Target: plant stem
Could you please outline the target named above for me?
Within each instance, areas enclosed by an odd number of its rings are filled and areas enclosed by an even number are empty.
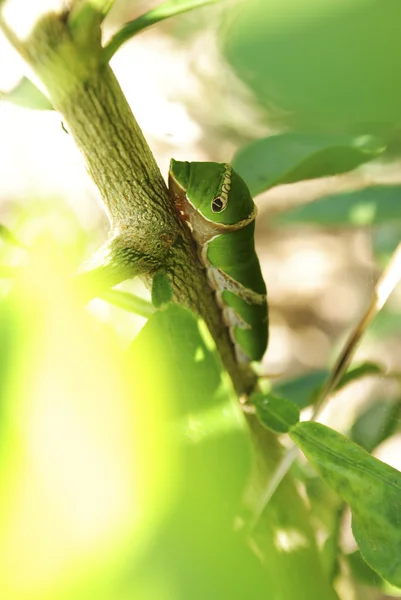
[[[120,47],[127,41],[141,31],[163,20],[189,11],[196,8],[221,1],[222,0],[182,0],[178,3],[175,1],[167,0],[160,5],[126,24],[113,36],[104,49],[103,58],[104,62],[108,62]]]

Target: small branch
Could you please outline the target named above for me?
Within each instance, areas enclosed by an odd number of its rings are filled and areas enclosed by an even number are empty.
[[[181,0],[181,3],[176,0],[167,0],[158,6],[125,25],[115,34],[104,48],[103,55],[104,62],[109,62],[112,57],[119,48],[127,41],[143,30],[163,20],[189,11],[196,8],[220,2],[222,0]]]

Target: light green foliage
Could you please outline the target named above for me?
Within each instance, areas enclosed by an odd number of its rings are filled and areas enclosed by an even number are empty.
[[[165,402],[173,409],[168,425],[171,432],[173,446],[177,448],[179,468],[174,477],[175,501],[169,516],[158,533],[156,543],[148,549],[141,566],[140,580],[151,582],[156,574],[163,582],[164,589],[174,590],[173,600],[192,598],[196,600],[242,597],[258,600],[269,583],[257,560],[246,547],[246,543],[232,532],[232,523],[250,468],[250,448],[243,417],[232,393],[231,386],[222,371],[208,334],[191,313],[176,305],[170,306],[152,316],[132,345],[130,357],[133,365],[145,355],[153,359],[145,364],[141,376],[144,387],[143,402],[151,401],[157,388],[160,401]]]
[[[253,141],[239,150],[233,159],[233,166],[244,179],[253,195],[258,194],[276,185],[323,177],[347,172],[377,157],[384,149],[382,141],[369,136],[360,136],[290,132]]]
[[[111,289],[101,294],[101,298],[107,302],[122,309],[146,318],[150,317],[155,311],[155,307],[148,301],[133,294],[119,290]]]
[[[283,214],[277,218],[277,224],[312,224],[332,227],[347,226],[359,227],[363,226],[401,223],[401,185],[384,185],[382,186],[373,186],[358,190],[330,195],[317,200],[310,204],[306,204]]]
[[[255,94],[260,106],[268,108],[277,104],[279,117],[311,131],[324,127],[326,131],[344,131],[373,132],[398,126],[401,101],[401,79],[396,75],[401,58],[401,48],[396,24],[401,19],[401,4],[393,0],[349,0],[343,3],[336,0],[309,0],[302,2],[295,0],[248,0],[238,3],[237,11],[232,14],[221,37],[224,53],[237,73]]]
[[[276,433],[287,433],[299,420],[299,409],[297,405],[287,399],[278,397],[271,394],[256,393],[251,395],[249,402],[255,405],[257,414],[260,421],[267,427]]]
[[[188,476],[215,480],[222,493],[227,494],[227,489],[236,490],[229,504],[231,510],[235,510],[235,505],[249,472],[249,443],[245,430],[245,425],[240,409],[235,400],[229,380],[223,373],[211,340],[206,330],[189,311],[175,304],[169,304],[165,310],[157,312],[150,318],[133,343],[130,353],[133,364],[139,359],[143,367],[141,378],[150,399],[155,389],[160,390],[172,412],[171,428],[179,434],[180,444],[184,444],[183,457],[185,461],[193,454],[193,460],[199,460],[198,468],[194,471],[188,470]],[[143,356],[151,358],[144,363]],[[235,469],[229,467],[235,464]]]
[[[221,3],[208,19],[230,63],[254,95],[269,128],[283,133],[249,143],[236,153],[233,171],[228,164],[171,161],[170,191],[176,203],[176,216],[165,194],[166,216],[160,202],[157,216],[142,198],[162,200],[164,185],[151,155],[106,64],[125,41],[156,23],[198,7],[215,4],[220,0],[165,0],[123,27],[101,48],[101,26],[113,0],[77,0],[70,13],[48,18],[36,43],[35,60],[72,136],[78,143],[104,196],[112,199],[110,214],[145,226],[137,241],[135,226],[127,237],[142,248],[148,223],[162,224],[154,248],[159,249],[168,212],[178,234],[173,247],[155,255],[151,303],[119,289],[102,292],[103,300],[148,319],[126,352],[133,317],[103,305],[100,319],[94,304],[84,308],[72,284],[78,266],[92,245],[65,216],[44,226],[49,207],[22,232],[32,248],[23,251],[7,228],[0,226],[1,277],[0,312],[0,597],[12,600],[157,600],[338,600],[332,585],[346,560],[355,579],[385,591],[388,580],[401,587],[401,474],[326,426],[299,422],[299,410],[314,403],[330,373],[326,368],[273,386],[271,393],[255,393],[248,400],[258,415],[243,412],[204,322],[174,302],[164,263],[183,240],[177,217],[189,223],[222,312],[221,332],[227,324],[240,360],[261,359],[267,344],[266,289],[254,245],[255,207],[252,196],[276,186],[350,171],[384,154],[382,135],[392,151],[398,140],[390,134],[398,123],[401,104],[399,22],[401,7],[393,0],[254,0]],[[365,227],[378,224],[376,250],[388,255],[400,238],[401,186],[392,185],[333,195],[279,217],[268,225],[279,228],[286,224]],[[351,439],[370,451],[395,432],[401,401],[383,399],[363,408],[350,430]],[[310,460],[296,462],[265,505],[263,495],[283,454],[275,434],[288,434]],[[31,108],[53,109],[46,97],[25,77],[3,100]],[[346,556],[341,545],[345,502],[352,508],[354,533],[361,552]],[[369,375],[387,376],[380,365],[366,362],[348,370],[336,390]],[[43,228],[63,232],[59,240],[30,242]],[[227,130],[239,133],[234,119],[228,111]],[[296,478],[307,496],[307,503],[297,494]],[[397,314],[389,332],[395,335],[400,322]],[[193,32],[183,21],[187,41]],[[217,30],[221,13],[224,26]]]
[[[172,291],[171,286],[167,278],[164,270],[159,270],[154,276],[152,282],[152,303],[155,308],[163,308],[171,302],[172,298]]]
[[[401,473],[370,455],[366,451],[333,430],[321,424],[305,422],[296,425],[290,432],[290,436],[297,444],[316,468],[323,479],[331,487],[350,505],[353,517],[352,526],[354,535],[363,557],[370,566],[392,584],[401,587]]]
[[[10,91],[6,93],[0,93],[0,99],[27,108],[42,110],[53,110],[53,107],[50,101],[28,78],[23,77],[17,85]]]
[[[349,434],[351,439],[356,443],[364,448],[370,453],[380,444],[394,433],[399,423],[399,416],[401,412],[401,400],[398,398],[394,400],[380,398],[370,403],[361,410],[352,426]]]

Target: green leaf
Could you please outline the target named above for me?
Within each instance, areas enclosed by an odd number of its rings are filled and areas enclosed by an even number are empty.
[[[169,304],[172,300],[173,295],[171,286],[166,276],[166,272],[162,269],[155,273],[152,282],[152,290],[151,294],[153,306],[158,309],[163,308]]]
[[[351,572],[354,577],[360,582],[365,585],[374,587],[383,588],[383,580],[366,562],[363,558],[360,552],[358,550],[346,555],[345,558],[349,566]]]
[[[358,416],[351,429],[350,434],[351,439],[369,452],[371,452],[380,444],[394,433],[398,424],[398,420],[401,410],[401,401],[399,398],[395,400],[385,400],[381,399],[370,403],[368,407],[364,407]]]
[[[153,9],[124,25],[124,27],[114,35],[104,49],[104,61],[108,62],[123,43],[142,31],[147,28],[163,20],[206,5],[217,3],[222,0],[166,0]]]
[[[297,405],[287,399],[278,397],[271,394],[255,393],[249,399],[250,403],[255,405],[256,409],[257,415],[262,424],[271,430],[276,433],[287,433],[299,420],[299,409]]]
[[[384,150],[383,144],[377,139],[370,136],[359,136],[315,134],[296,132],[290,132],[254,141],[239,150],[233,160],[233,166],[247,184],[252,194],[256,195],[274,186],[285,183],[290,183],[347,172],[375,158]]]
[[[328,131],[359,131],[368,125],[370,132],[398,130],[399,110],[401,103],[401,78],[393,77],[401,60],[401,49],[398,30],[395,24],[401,21],[401,4],[395,0],[349,0],[342,2],[335,0],[248,0],[238,3],[227,16],[227,25],[222,31],[220,37],[226,57],[238,75],[253,92],[259,105],[268,111],[274,104],[276,121],[298,127]]]
[[[365,362],[357,365],[351,366],[345,374],[341,378],[339,382],[336,387],[336,391],[341,389],[350,383],[359,379],[365,376],[374,375],[379,375],[385,373],[385,368],[381,365],[374,363],[370,361]]]
[[[262,541],[257,546],[264,549],[263,582],[249,563],[243,536],[232,533],[232,517],[238,514],[238,501],[243,497],[244,482],[248,482],[250,466],[249,429],[244,427],[243,414],[236,399],[231,399],[231,387],[227,382],[209,335],[193,315],[178,305],[170,304],[165,310],[156,312],[148,321],[134,342],[133,363],[149,356],[149,364],[143,371],[144,382],[138,382],[145,399],[154,395],[146,391],[156,386],[158,399],[174,407],[172,426],[179,442],[180,459],[183,463],[181,479],[182,497],[171,523],[157,536],[154,553],[148,561],[150,574],[153,579],[159,563],[167,573],[167,583],[171,581],[170,589],[179,590],[177,598],[194,600],[240,598],[256,600],[267,595],[271,598],[296,598],[300,600],[334,600],[335,596],[321,570],[313,532],[308,522],[305,506],[299,499],[290,480],[285,480],[268,506]],[[309,570],[311,564],[316,565],[311,576]],[[286,577],[289,572],[295,574],[293,578]]]
[[[294,403],[301,409],[311,405],[315,402],[322,386],[329,375],[329,370],[317,370],[295,378],[291,380],[273,384],[273,392],[283,396]],[[359,365],[351,366],[340,380],[336,387],[336,391],[341,389],[351,382],[366,376],[377,374],[382,374],[384,371],[383,367],[375,363],[370,362],[366,362]]]
[[[288,399],[297,405],[301,409],[311,405],[315,401],[317,392],[320,387],[327,378],[329,374],[329,370],[317,370],[305,374],[287,381],[275,383],[273,383],[273,392]]]
[[[312,224],[332,227],[347,226],[361,226],[376,225],[388,223],[392,224],[401,222],[401,185],[387,185],[385,186],[373,186],[363,189],[349,192],[330,195],[282,214],[276,218],[275,222],[280,223]]]
[[[147,397],[162,396],[166,405],[170,407],[173,428],[185,449],[183,458],[188,465],[186,476],[188,489],[192,489],[193,494],[200,495],[203,486],[211,492],[211,481],[216,482],[216,505],[230,501],[230,510],[234,510],[243,490],[250,468],[250,447],[244,419],[230,382],[222,367],[209,333],[204,325],[189,311],[176,304],[169,304],[164,310],[155,312],[149,319],[134,341],[130,354],[133,364],[141,364],[141,387]],[[230,468],[235,463],[236,469]]]
[[[134,313],[145,318],[149,318],[155,311],[155,309],[150,302],[133,294],[119,290],[112,289],[102,293],[99,297],[103,300],[126,311]]]
[[[334,489],[350,506],[352,513],[352,529],[362,555],[367,563],[385,579],[394,585],[401,586],[401,473],[395,469],[373,457],[364,450],[340,434],[321,424],[309,422],[298,423],[288,434],[301,449],[328,485]]]
[[[49,100],[30,80],[25,77],[23,77],[17,85],[17,86],[7,93],[0,93],[0,100],[5,100],[14,104],[31,109],[46,110],[55,110]]]

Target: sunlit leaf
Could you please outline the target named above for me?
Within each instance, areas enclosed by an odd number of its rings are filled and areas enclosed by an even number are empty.
[[[254,393],[250,398],[249,402],[255,406],[258,417],[262,424],[276,433],[287,433],[291,427],[295,425],[299,420],[299,409],[297,405],[287,399],[278,397],[272,394]]]
[[[252,194],[256,195],[274,186],[285,183],[289,183],[343,173],[354,169],[358,166],[373,159],[384,150],[382,142],[370,136],[354,136],[315,134],[291,132],[254,141],[239,150],[233,160],[233,166],[246,182]]]
[[[152,397],[157,389],[173,408],[174,416],[168,421],[179,451],[180,469],[175,480],[175,488],[178,495],[177,504],[154,543],[143,558],[141,576],[153,581],[155,571],[163,574],[164,588],[174,590],[173,600],[241,597],[258,600],[263,589],[268,583],[259,562],[248,549],[242,538],[234,534],[231,524],[250,473],[250,447],[243,416],[230,384],[223,372],[210,336],[203,325],[188,310],[170,303],[165,309],[152,315],[135,340],[130,351],[130,359],[134,365],[140,359],[143,366],[141,377],[147,396]],[[142,356],[147,356],[147,362],[143,362]]]
[[[250,462],[250,449],[243,416],[227,376],[223,372],[212,341],[206,329],[188,310],[171,303],[163,311],[159,311],[152,316],[136,338],[132,348],[132,358],[134,362],[144,356],[149,359],[145,362],[141,360],[143,385],[151,397],[154,393],[153,388],[162,384],[164,397],[168,398],[175,416],[172,426],[185,448],[183,455],[188,466],[187,484],[194,494],[200,496],[202,484],[210,488],[214,480],[221,500],[232,494],[231,501],[233,510],[249,474]],[[190,467],[194,460],[198,468]],[[230,468],[235,463],[235,469]]]
[[[401,586],[401,473],[395,469],[373,457],[364,450],[340,434],[321,424],[304,422],[296,425],[290,432],[290,436],[298,445],[328,485],[332,487],[351,507],[353,532],[362,555],[368,564],[385,579],[394,585]]]
[[[163,514],[169,508],[171,484],[175,471],[174,453],[167,441],[166,418],[170,410],[160,395],[146,396],[138,375],[142,372],[142,365],[129,363],[115,336],[108,330],[99,326],[77,301],[70,287],[71,274],[56,259],[57,253],[51,243],[38,250],[32,250],[31,261],[20,273],[9,296],[0,302],[0,330],[2,334],[1,371],[1,445],[0,480],[2,492],[0,498],[0,596],[17,600],[49,600],[69,591],[72,597],[80,597],[79,590],[110,586],[121,568],[128,568]]]
[[[0,93],[0,100],[4,100],[23,107],[41,110],[53,110],[53,106],[46,96],[27,78],[23,77],[17,85],[17,86],[7,93]]]
[[[330,227],[349,226],[361,226],[376,225],[388,223],[393,224],[397,222],[401,223],[401,185],[384,185],[382,186],[374,186],[354,191],[330,195],[282,214],[275,220],[279,223],[301,223],[321,225]]]

